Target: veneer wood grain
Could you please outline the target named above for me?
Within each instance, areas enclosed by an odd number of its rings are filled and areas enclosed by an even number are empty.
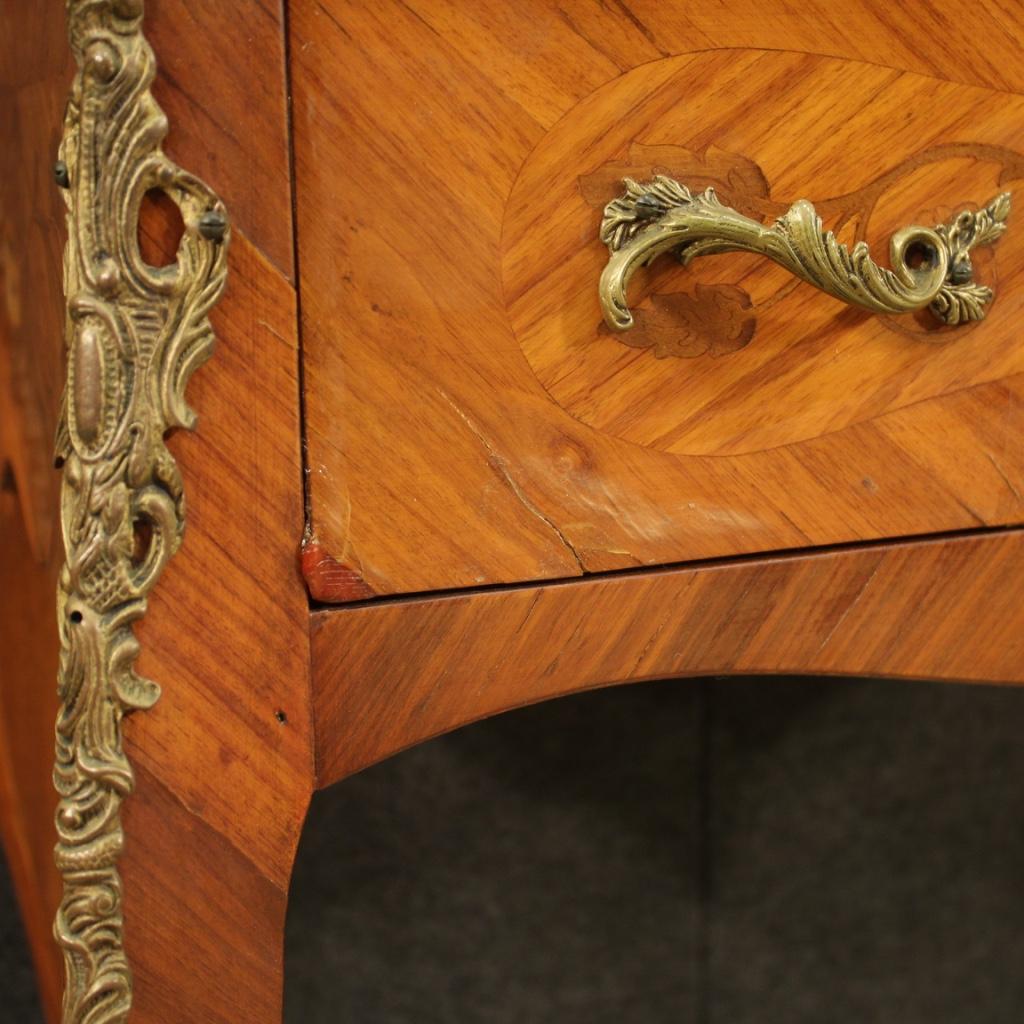
[[[428,598],[366,603],[349,609],[324,609],[313,613],[312,649],[318,782],[323,787],[417,742],[499,711],[595,687],[642,680],[702,675],[829,674],[963,681],[1024,683],[1024,611],[1018,577],[1024,560],[1024,531],[1013,531],[720,562],[662,571]]]
[[[1020,431],[1022,354],[1015,343],[1024,243],[1013,225],[995,250],[979,257],[978,276],[995,282],[998,296],[989,320],[960,331],[936,331],[922,318],[885,319],[846,308],[757,257],[728,254],[681,269],[664,260],[634,285],[643,322],[629,334],[611,337],[602,327],[595,288],[606,255],[596,236],[600,212],[624,176],[667,171],[767,221],[801,195],[813,199],[842,238],[884,245],[892,230],[912,222],[936,223],[965,201],[982,201],[1024,179],[1024,105],[1010,52],[1022,29],[997,2],[972,8],[973,31],[950,48],[945,5],[905,5],[896,26],[887,4],[865,0],[844,6],[841,28],[823,4],[797,14],[781,3],[698,12],[692,5],[476,4],[471,9],[437,0],[367,6],[345,0],[295,0],[291,15],[299,243],[301,249],[311,510],[307,579],[313,598],[329,603],[420,591],[555,578],[730,555],[1012,524],[1023,516],[1024,454],[1009,440]]]
[[[137,793],[123,806],[127,845],[121,864],[126,896],[126,949],[137,973],[134,1020],[178,1024],[183,1017],[212,1022],[279,1021],[282,991],[283,923],[288,881],[311,787],[311,729],[308,682],[308,604],[296,566],[296,538],[302,534],[302,509],[294,291],[280,273],[240,235],[232,243],[230,289],[212,317],[219,344],[215,357],[190,383],[190,401],[200,417],[198,432],[173,438],[189,501],[187,537],[151,597],[149,612],[137,631],[142,648],[138,670],[162,684],[164,695],[153,709],[126,721],[126,749],[139,774]]]
[[[55,795],[52,780],[58,639],[55,617],[56,580],[62,554],[58,523],[59,479],[53,468],[53,442],[57,405],[64,385],[61,256],[63,241],[63,205],[52,174],[72,65],[61,15],[48,4],[23,4],[0,15],[0,215],[0,829],[37,976],[42,1010],[52,1024],[59,1019],[63,964],[52,935],[52,923],[60,897],[60,879],[53,864]]]
[[[170,438],[188,498],[187,533],[139,624],[139,671],[163,685],[162,700],[123,725],[137,789],[124,805],[126,948],[135,973],[134,1023],[280,1021],[284,916],[292,862],[311,793],[413,743],[508,708],[598,686],[686,675],[804,672],[1023,683],[1024,353],[1016,342],[1024,301],[1024,233],[1015,222],[997,248],[978,256],[978,276],[998,291],[990,319],[954,334],[848,311],[752,258],[713,260],[685,272],[661,265],[636,284],[637,331],[617,340],[599,329],[597,221],[620,176],[666,169],[767,221],[804,192],[843,237],[878,242],[913,219],[935,219],[1024,181],[1024,29],[1014,5],[979,0],[963,33],[963,6],[856,0],[842,7],[766,0],[720,8],[631,0],[627,3],[290,0],[286,20],[281,0],[149,0],[145,26],[160,68],[154,91],[171,124],[166,153],[223,195],[233,224],[228,291],[213,315],[218,351],[189,387],[199,431]],[[59,881],[52,865],[53,578],[60,559],[50,436],[64,379],[60,274],[63,215],[51,174],[71,69],[61,17],[30,3],[2,23],[0,58],[0,189],[0,817],[51,1017],[57,1008],[58,962],[48,934]],[[140,227],[153,258],[174,252],[173,223],[154,212]],[[295,196],[290,178],[288,94],[294,99]]]
[[[39,561],[49,557],[57,523],[59,480],[53,469],[53,439],[57,407],[64,383],[63,352],[63,304],[60,273],[64,211],[53,173],[73,64],[62,22],[43,4],[20,5],[16,24],[0,32],[0,137],[6,141],[0,148],[0,418],[0,461],[10,465],[31,551]],[[5,11],[4,23],[14,19]]]
[[[147,6],[146,34],[158,57],[159,71],[153,92],[173,127],[165,150],[175,161],[205,181],[216,181],[218,193],[230,210],[235,228],[241,230],[289,281],[294,274],[284,38],[284,0],[219,0],[215,4],[192,0],[167,0]]]

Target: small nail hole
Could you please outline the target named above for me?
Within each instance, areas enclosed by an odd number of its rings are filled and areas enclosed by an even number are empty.
[[[286,725],[288,720],[286,713],[282,710],[278,710],[275,714],[276,720],[282,725]]]

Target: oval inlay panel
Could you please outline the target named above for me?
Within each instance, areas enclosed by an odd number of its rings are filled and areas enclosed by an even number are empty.
[[[596,237],[604,204],[621,192],[621,178],[665,173],[699,190],[713,184],[723,202],[768,223],[799,197],[813,201],[827,226],[849,243],[866,238],[880,262],[886,262],[890,232],[912,223],[935,225],[966,205],[974,207],[1024,180],[1024,158],[1007,144],[1006,124],[1024,122],[1022,98],[862,63],[797,53],[733,50],[674,57],[639,67],[593,93],[558,122],[529,156],[518,177],[504,215],[502,271],[508,317],[525,356],[544,389],[573,417],[607,434],[647,447],[680,454],[732,456],[805,441],[923,400],[1024,370],[1024,347],[1009,343],[1024,304],[1024,225],[1014,224],[995,249],[976,250],[976,278],[996,288],[996,301],[984,325],[941,329],[928,314],[887,319],[845,306],[756,255],[734,254],[703,258],[685,269],[664,258],[635,277],[629,297],[638,325],[626,334],[611,333],[602,323],[596,286],[608,252]],[[900,96],[901,119],[891,117],[893,94]],[[723,65],[728,65],[729,95],[722,94]]]

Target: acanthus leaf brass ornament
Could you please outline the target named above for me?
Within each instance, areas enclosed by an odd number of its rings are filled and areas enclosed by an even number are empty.
[[[891,270],[874,263],[866,243],[859,242],[849,249],[824,228],[811,203],[800,199],[772,225],[762,224],[721,203],[712,187],[697,195],[681,183],[660,174],[646,184],[625,178],[625,194],[606,205],[599,235],[611,254],[600,279],[599,296],[606,324],[618,332],[634,325],[625,290],[635,270],[672,251],[684,265],[699,256],[740,250],[768,257],[803,280],[848,303],[888,315],[928,308],[943,324],[954,325],[982,319],[994,296],[991,288],[974,283],[970,252],[974,247],[993,244],[1005,230],[1011,204],[1010,193],[1000,194],[979,211],[962,210],[950,223],[933,228],[913,226],[896,231],[890,241]]]
[[[172,163],[161,150],[168,122],[150,93],[156,61],[142,33],[142,0],[67,0],[69,37],[79,68],[72,88],[55,176],[68,207],[65,265],[67,381],[55,448],[63,471],[61,509],[66,558],[57,589],[61,648],[54,782],[58,792],[56,863],[63,877],[63,894],[54,929],[66,962],[63,1024],[121,1024],[131,1011],[132,977],[123,946],[122,892],[117,862],[124,843],[119,807],[133,789],[133,772],[122,747],[122,720],[128,712],[152,707],[161,693],[156,683],[136,675],[133,665],[139,649],[131,627],[146,611],[148,595],[182,538],[186,518],[182,480],[164,439],[174,427],[194,428],[195,418],[184,398],[189,377],[211,354],[214,338],[207,315],[224,290],[230,229],[222,203],[204,184]],[[160,189],[179,206],[185,227],[173,264],[157,268],[144,262],[138,244],[139,209],[145,194]]]

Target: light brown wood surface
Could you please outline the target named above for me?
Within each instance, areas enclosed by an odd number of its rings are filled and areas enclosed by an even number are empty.
[[[829,3],[629,3],[291,0],[286,20],[279,2],[149,0],[146,27],[161,69],[154,89],[172,125],[166,152],[222,194],[234,221],[229,290],[213,315],[219,349],[189,387],[199,432],[172,438],[190,508],[184,547],[166,569],[141,626],[139,670],[163,685],[161,702],[125,723],[137,790],[124,805],[126,945],[136,976],[135,1024],[273,1024],[281,1019],[283,924],[292,862],[311,792],[415,742],[507,708],[597,686],[675,675],[808,672],[1024,683],[1023,532],[1000,527],[1020,521],[1024,499],[1022,314],[1024,237],[1017,224],[977,268],[998,293],[992,319],[957,336],[848,311],[754,259],[725,257],[684,272],[666,265],[634,284],[641,323],[627,345],[597,329],[598,213],[619,175],[663,167],[767,220],[803,193],[847,236],[883,242],[892,228],[1016,186],[1024,175],[1024,75],[1019,4]],[[59,883],[52,866],[53,577],[60,558],[49,438],[63,381],[60,205],[50,173],[71,71],[60,12],[26,3],[0,17],[1,128],[0,248],[0,821],[52,1020],[59,967],[48,932]],[[285,22],[292,69],[310,524],[304,518],[298,307],[291,218]],[[142,226],[147,248],[169,252],[168,227],[157,217]],[[302,574],[314,601],[361,601],[356,607],[311,610]],[[884,538],[967,530],[966,534],[886,544]],[[844,546],[777,557],[750,556],[840,542]],[[700,564],[648,572],[643,567],[710,557]],[[424,599],[406,593],[483,587]]]
[[[766,674],[833,674],[961,681],[1024,683],[1024,612],[1019,575],[1024,562],[1024,531],[1016,530],[900,544],[864,545],[818,553],[769,558],[743,558],[685,568],[421,599],[372,602],[344,610],[325,609],[314,613],[312,639],[318,785],[329,784],[417,742],[497,712],[593,687],[671,677]]]
[[[294,274],[293,235],[285,77],[284,0],[219,0],[215,3],[202,3],[197,0],[149,0],[146,9],[146,35],[157,56],[159,72],[153,91],[173,127],[171,144],[175,160],[205,181],[216,182],[216,190],[231,212],[233,222],[288,281]]]
[[[132,717],[126,725],[126,748],[137,773],[137,792],[123,809],[127,844],[122,866],[126,897],[126,948],[136,974],[133,1020],[146,1024],[179,1024],[184,1019],[222,1024],[279,1022],[283,990],[283,931],[288,881],[311,787],[311,731],[308,682],[308,605],[295,564],[303,520],[296,299],[293,289],[282,14],[279,4],[195,4],[179,0],[148,6],[147,34],[159,58],[155,95],[164,104],[172,129],[165,149],[174,160],[214,185],[226,202],[235,227],[226,295],[212,316],[218,344],[214,357],[189,386],[189,401],[199,414],[198,431],[174,438],[173,449],[185,480],[189,511],[185,545],[167,567],[137,633],[142,647],[139,670],[163,686],[163,697],[152,711]]]
[[[183,1017],[220,1024],[279,1021],[283,982],[283,930],[287,888],[311,786],[311,730],[308,681],[308,605],[296,567],[296,541],[302,527],[294,292],[284,278],[240,235],[232,243],[230,288],[214,315],[218,352],[190,384],[189,399],[201,418],[197,433],[175,438],[189,505],[185,545],[167,567],[137,634],[142,646],[139,670],[162,684],[164,694],[154,710],[131,717],[126,728],[126,749],[138,773],[137,793],[123,808],[128,847],[122,861],[128,919],[125,946],[136,971],[136,1021],[179,1024]]]
[[[981,202],[1024,179],[1024,103],[1018,50],[1024,30],[1017,6],[983,2],[969,11],[970,32],[952,32],[965,13],[951,4],[845,3],[841,17],[828,5],[593,4],[536,0],[517,5],[295,0],[291,18],[311,523],[305,569],[313,598],[325,602],[589,573],[704,558],[1016,523],[1024,516],[1021,394],[1024,351],[1018,342],[1024,238],[1015,221],[997,249],[978,255],[978,275],[998,290],[992,315],[981,325],[939,332],[923,317],[883,318],[845,307],[757,257],[728,254],[681,269],[666,258],[633,286],[641,323],[630,335],[610,336],[601,326],[596,284],[607,253],[596,237],[601,206],[617,193],[619,177],[667,170],[768,222],[801,195],[815,201],[843,239],[866,238],[884,262],[890,231],[912,222],[936,223],[966,202]]]

